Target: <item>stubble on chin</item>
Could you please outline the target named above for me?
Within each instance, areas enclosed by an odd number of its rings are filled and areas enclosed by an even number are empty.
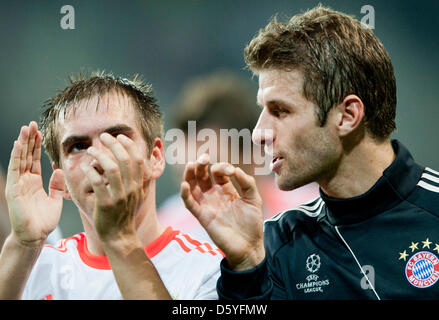
[[[307,184],[310,183],[309,178],[299,173],[295,173],[294,169],[293,169],[288,166],[283,166],[280,175],[275,174],[275,182],[279,189],[283,191],[291,191]]]
[[[320,173],[322,161],[314,163],[314,160],[299,158],[301,159],[296,158],[294,164],[289,163],[288,160],[284,162],[282,169],[281,167],[280,175],[276,174],[275,177],[275,182],[279,189],[283,191],[291,191],[306,185],[313,182],[317,181],[318,177],[321,173]],[[302,163],[302,165],[297,165],[297,163]]]
[[[300,179],[292,177],[291,176],[288,180],[283,177],[276,176],[275,179],[276,184],[280,190],[285,191],[291,191],[301,187],[309,183],[314,182],[312,181],[308,181],[308,179]]]

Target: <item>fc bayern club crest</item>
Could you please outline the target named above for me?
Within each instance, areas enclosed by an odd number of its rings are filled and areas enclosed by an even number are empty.
[[[430,252],[426,251],[420,251],[413,255],[409,260],[406,265],[405,270],[406,277],[409,282],[414,286],[418,288],[426,288],[431,286],[435,284],[439,278],[439,261],[438,257],[434,254]]]

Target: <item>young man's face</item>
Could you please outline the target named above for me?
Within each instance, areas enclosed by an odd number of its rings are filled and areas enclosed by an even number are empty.
[[[303,74],[299,71],[266,70],[259,73],[259,87],[257,99],[262,109],[258,122],[253,133],[253,143],[264,145],[266,150],[273,158],[271,165],[272,170],[275,174],[276,183],[281,190],[291,190],[311,182],[320,180],[335,170],[337,162],[340,156],[340,143],[333,125],[333,120],[330,112],[325,126],[321,128],[318,124],[315,104],[306,99],[303,95]],[[269,129],[270,134],[263,137],[260,132],[264,129]]]
[[[104,183],[108,183],[105,173],[97,161],[87,153],[87,148],[92,146],[104,152],[117,163],[116,159],[110,150],[103,145],[99,137],[104,131],[115,137],[122,133],[134,141],[146,165],[148,164],[147,146],[137,120],[137,114],[131,101],[127,96],[112,91],[100,97],[94,96],[87,103],[86,99],[79,101],[74,113],[68,112],[65,118],[61,115],[58,120],[57,129],[60,145],[60,163],[64,173],[69,198],[73,200],[77,207],[90,218],[94,210],[95,194],[83,171],[80,167],[81,163],[91,164],[103,177]],[[99,108],[95,107],[99,101]]]

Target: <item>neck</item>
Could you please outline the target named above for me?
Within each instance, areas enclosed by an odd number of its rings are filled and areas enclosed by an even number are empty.
[[[143,203],[139,208],[136,214],[136,232],[140,241],[144,247],[151,243],[161,235],[165,229],[158,220],[157,215],[155,199],[155,192],[149,192]],[[102,256],[106,256],[100,239],[94,227],[92,216],[85,213],[80,210],[80,215],[84,228],[84,230],[87,236],[87,248],[93,255]],[[154,186],[151,190],[155,190]]]
[[[348,150],[344,149],[338,166],[334,174],[329,178],[318,182],[321,188],[328,196],[336,198],[349,198],[361,195],[370,189],[382,175],[384,170],[394,161],[395,154],[389,139],[382,142],[378,142],[366,136],[361,142],[350,148]]]

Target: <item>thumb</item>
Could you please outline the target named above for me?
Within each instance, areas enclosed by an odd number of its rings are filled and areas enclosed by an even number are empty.
[[[62,170],[60,169],[56,169],[53,173],[50,180],[49,185],[49,197],[54,199],[58,199],[63,197],[65,185],[64,178],[64,174]]]

